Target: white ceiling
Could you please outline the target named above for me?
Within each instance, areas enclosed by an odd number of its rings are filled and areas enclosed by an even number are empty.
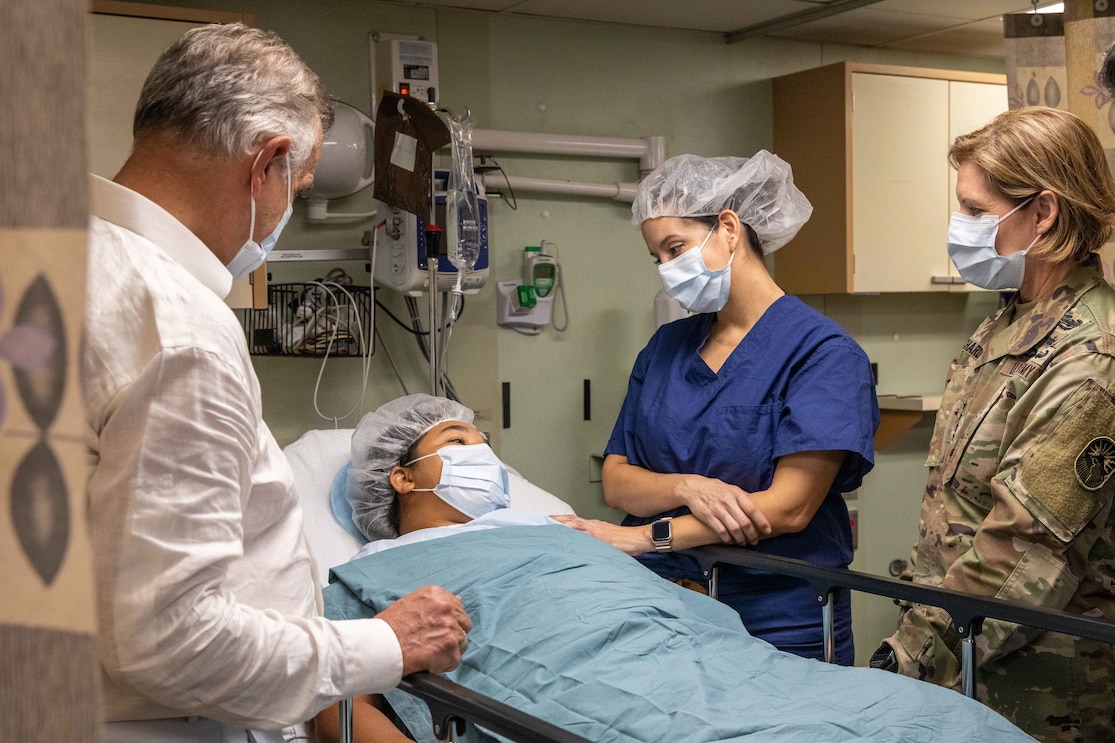
[[[727,42],[740,41],[750,33],[817,42],[849,44],[871,47],[1001,58],[1004,54],[1001,15],[1032,10],[1031,0],[419,0],[404,3],[410,5],[470,9],[504,14],[582,20],[724,33]],[[757,30],[753,27],[785,21],[789,27]],[[1039,9],[1053,5],[1055,0],[1038,0]]]

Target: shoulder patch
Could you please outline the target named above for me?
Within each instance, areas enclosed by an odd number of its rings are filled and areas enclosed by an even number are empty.
[[[1086,379],[1058,407],[1041,427],[1042,431],[1022,455],[1017,466],[1006,479],[1007,486],[1024,507],[1061,543],[1068,544],[1115,496],[1115,400],[1106,388],[1093,379]]]
[[[1094,492],[1103,487],[1115,472],[1115,440],[1107,436],[1101,436],[1095,438],[1087,444],[1077,456],[1075,462],[1075,475],[1078,482],[1084,489]]]

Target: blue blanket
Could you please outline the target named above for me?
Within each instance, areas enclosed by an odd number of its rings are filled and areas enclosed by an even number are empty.
[[[338,619],[372,616],[406,593],[425,585],[440,585],[460,596],[474,623],[462,665],[448,677],[467,687],[594,741],[767,741],[813,743],[825,741],[963,741],[995,743],[1033,741],[993,711],[953,691],[877,670],[837,667],[783,653],[746,633],[735,610],[659,578],[633,559],[594,538],[563,526],[530,526],[464,533],[432,541],[395,548],[336,567],[325,595],[327,616]]]

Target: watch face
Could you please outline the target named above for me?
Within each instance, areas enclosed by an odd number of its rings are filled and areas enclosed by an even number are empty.
[[[651,537],[653,541],[661,541],[669,539],[672,533],[671,522],[667,521],[655,521],[652,525]]]

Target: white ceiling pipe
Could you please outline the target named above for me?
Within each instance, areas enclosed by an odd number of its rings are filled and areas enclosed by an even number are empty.
[[[483,184],[486,192],[502,191],[509,184],[511,189],[517,192],[528,192],[603,197],[629,203],[633,201],[638,183],[593,183],[519,176],[510,176],[506,178],[501,174],[489,172],[483,175]]]
[[[472,133],[472,144],[474,152],[506,152],[636,159],[640,161],[640,170],[645,173],[658,167],[664,159],[665,144],[663,136],[652,136],[641,138],[625,138],[524,132],[484,129],[474,129]]]

